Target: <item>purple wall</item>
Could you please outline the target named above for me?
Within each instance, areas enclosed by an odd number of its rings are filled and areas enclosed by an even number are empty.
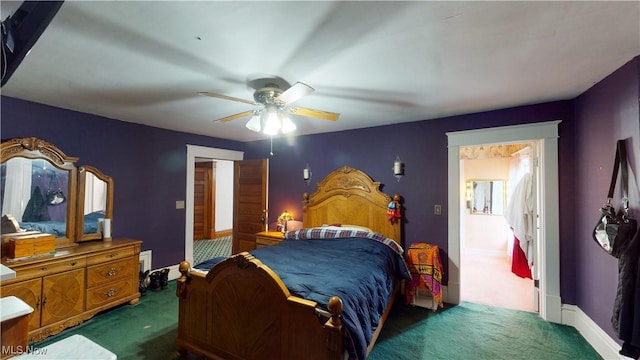
[[[270,158],[270,208],[272,216],[286,209],[301,217],[301,193],[314,191],[316,182],[338,167],[347,165],[363,170],[383,185],[382,190],[389,194],[400,193],[404,199],[404,245],[426,241],[437,244],[443,249],[443,257],[447,256],[447,132],[556,120],[562,120],[559,126],[561,295],[563,303],[576,304],[602,328],[615,338],[609,323],[617,278],[616,261],[598,249],[591,239],[590,232],[606,191],[612,165],[614,144],[619,137],[631,137],[630,163],[635,171],[639,156],[640,122],[638,103],[640,83],[640,61],[636,58],[576,99],[439,119],[334,133],[274,139],[274,155],[269,157],[269,141],[242,143],[148,127],[13,99],[1,96],[2,138],[36,136],[59,146],[67,155],[80,157],[77,165],[91,164],[115,179],[114,235],[138,238],[144,240],[143,249],[154,249],[154,267],[174,265],[184,258],[184,210],[175,210],[175,200],[183,200],[186,176],[186,144],[190,144],[245,151],[245,159]],[[391,168],[397,155],[406,163],[406,176],[399,182],[393,177]],[[302,170],[308,162],[314,175],[309,186],[302,180]],[[434,204],[442,204],[443,216],[433,215]],[[640,213],[638,199],[632,199],[633,213]]]
[[[612,337],[616,338],[610,323],[618,279],[617,260],[598,248],[591,238],[591,232],[598,215],[598,210],[603,204],[608,193],[617,139],[627,139],[629,165],[635,174],[639,174],[637,161],[640,157],[640,114],[638,102],[640,98],[640,58],[637,57],[600,82],[576,99],[575,146],[575,194],[573,210],[575,211],[575,231],[569,238],[563,237],[561,241],[575,241],[575,251],[570,254],[575,260],[575,272],[577,276],[572,280],[576,285],[575,304]],[[630,204],[634,218],[640,217],[640,199],[631,197]],[[630,182],[629,187],[638,186]]]
[[[417,242],[429,242],[440,246],[444,269],[444,283],[448,282],[447,255],[447,181],[447,132],[557,120],[562,120],[560,127],[560,162],[565,165],[561,170],[561,178],[564,173],[572,174],[573,122],[573,101],[561,101],[556,102],[432,120],[355,130],[274,140],[273,145],[274,156],[269,156],[270,144],[268,140],[249,143],[245,151],[245,158],[270,157],[269,201],[271,213],[279,214],[284,210],[290,210],[298,218],[302,212],[302,193],[315,191],[315,184],[336,168],[346,165],[362,170],[383,185],[381,190],[390,195],[397,193],[404,198],[404,246]],[[393,176],[392,167],[397,155],[405,162],[405,176],[398,183]],[[561,233],[570,238],[573,219],[563,215]],[[302,179],[302,172],[307,162],[312,168],[313,178],[309,187]],[[573,188],[571,181],[562,181],[560,191],[572,200]],[[572,304],[574,290],[571,282],[565,282],[567,299]],[[572,254],[572,242],[563,242],[561,251]],[[442,204],[442,216],[435,216],[433,210],[435,204]],[[567,270],[569,276],[573,277],[573,259],[568,259]]]
[[[236,150],[242,150],[242,143],[166,130],[124,122],[10,98],[2,96],[1,101],[1,121],[2,139],[34,136],[52,143],[69,156],[80,157],[75,166],[92,165],[113,178],[115,183],[113,237],[129,237],[143,240],[142,250],[153,249],[153,268],[176,264],[184,258],[185,209],[175,210],[175,200],[185,200],[186,176],[186,144],[198,145]]]

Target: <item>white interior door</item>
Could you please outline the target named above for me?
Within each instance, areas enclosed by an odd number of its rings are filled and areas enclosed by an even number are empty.
[[[539,158],[539,142],[537,141],[531,145],[531,157],[530,166],[532,177],[532,195],[534,200],[533,205],[533,222],[534,226],[533,237],[533,265],[531,270],[533,279],[533,304],[535,312],[540,312],[540,265],[544,261],[541,257],[543,253],[540,250],[540,245],[543,241],[541,238],[542,235],[541,231],[540,220],[542,217],[540,213],[538,213],[544,209],[540,206],[540,191],[539,187],[541,175],[540,173]]]
[[[540,176],[536,181],[537,185],[538,208],[542,210],[537,218],[540,229],[536,246],[541,260],[538,264],[539,284],[539,313],[542,318],[552,322],[561,323],[561,304],[559,274],[559,229],[558,128],[559,121],[545,122],[447,133],[448,141],[448,250],[448,282],[445,302],[456,304],[460,303],[460,191],[455,191],[460,185],[460,168],[459,152],[460,146],[468,146],[491,143],[518,142],[526,142],[536,140],[539,152],[538,161]]]

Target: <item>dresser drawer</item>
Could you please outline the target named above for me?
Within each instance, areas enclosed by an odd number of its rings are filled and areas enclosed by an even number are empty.
[[[277,231],[267,231],[261,232],[256,234],[256,249],[264,246],[269,246],[278,244],[284,240],[284,236],[281,232]]]
[[[127,278],[107,284],[103,286],[91,288],[87,290],[86,303],[86,310],[91,310],[125,297],[134,294],[134,286],[137,291],[137,283],[134,284],[131,278]]]
[[[118,279],[127,277],[132,278],[136,272],[137,264],[137,260],[129,258],[131,259],[124,259],[98,265],[91,266],[87,268],[87,288],[101,285],[112,282]]]
[[[16,278],[3,282],[3,285],[29,279],[46,276],[52,274],[86,267],[86,259],[83,257],[78,257],[76,258],[72,258],[59,261],[53,261],[35,265],[13,268],[16,273]]]
[[[117,249],[100,253],[100,254],[87,257],[87,265],[91,265],[100,264],[105,262],[134,256],[135,252],[133,247],[124,247]]]
[[[278,244],[282,241],[281,239],[277,239],[262,237],[257,237],[256,239],[256,243],[257,247],[266,246],[268,246]]]

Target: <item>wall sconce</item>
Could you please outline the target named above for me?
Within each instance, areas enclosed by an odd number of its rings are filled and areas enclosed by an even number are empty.
[[[280,231],[284,234],[287,230],[287,225],[288,221],[294,220],[293,215],[286,210],[278,217],[277,222],[277,227],[278,225]]]
[[[393,173],[399,183],[400,179],[404,176],[404,164],[399,157],[400,156],[397,156],[393,166]]]
[[[311,169],[308,163],[307,163],[305,168],[303,170],[303,178],[307,183],[308,186],[309,184],[311,179],[312,173],[311,174]]]

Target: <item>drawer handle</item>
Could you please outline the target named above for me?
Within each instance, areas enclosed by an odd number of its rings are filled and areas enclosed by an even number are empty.
[[[76,266],[77,262],[73,261],[75,262],[72,262],[69,264],[71,267]]]
[[[42,267],[38,270],[42,271],[46,271],[47,269],[47,267]]]
[[[107,256],[108,258],[112,258],[118,255],[117,253],[111,253],[113,254],[108,254]]]
[[[113,288],[105,292],[105,294],[107,297],[111,297],[115,296],[117,292],[115,288],[114,290]]]
[[[117,269],[115,268],[111,268],[106,272],[107,276],[113,276],[117,274]]]

